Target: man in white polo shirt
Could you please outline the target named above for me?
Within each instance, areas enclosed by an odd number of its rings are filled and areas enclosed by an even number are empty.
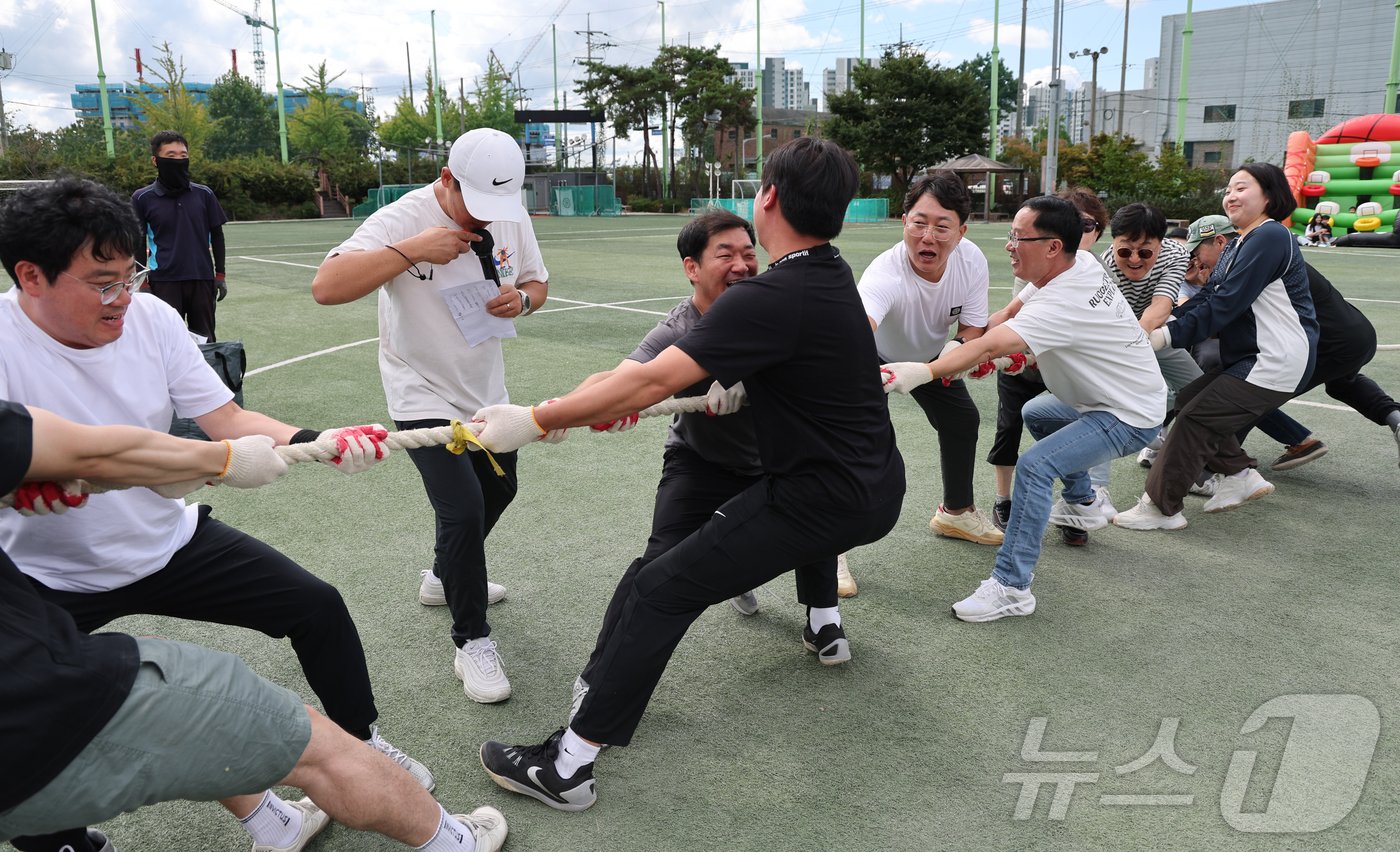
[[[1119,290],[1090,253],[1076,250],[1083,232],[1080,216],[1072,202],[1044,195],[1027,201],[1016,214],[1007,245],[1014,275],[1031,283],[1020,293],[1016,312],[983,336],[928,364],[915,362],[886,364],[887,390],[905,392],[999,356],[1030,350],[1036,357],[1045,384],[1054,396],[1040,396],[1026,405],[1026,422],[1038,441],[1017,461],[1011,513],[992,574],[972,595],[953,605],[953,612],[962,621],[981,622],[1034,612],[1037,601],[1029,589],[1050,512],[1054,479],[1062,479],[1066,511],[1098,512],[1097,507],[1080,505],[1092,496],[1088,467],[1138,450],[1155,436],[1165,415],[1166,388],[1148,339]]]
[[[548,277],[530,221],[520,202],[525,162],[516,142],[502,132],[481,127],[456,139],[439,179],[374,212],[346,241],[329,253],[312,282],[312,294],[320,304],[346,304],[378,290],[380,372],[391,414],[400,430],[444,426],[454,419],[466,422],[479,408],[508,402],[500,336],[514,336],[513,326],[500,323],[483,338],[477,336],[490,318],[515,321],[545,303]],[[407,451],[420,472],[437,524],[433,567],[423,571],[418,597],[424,605],[448,605],[453,618],[454,668],[468,697],[482,703],[502,702],[512,690],[486,619],[486,606],[505,597],[505,587],[487,581],[484,540],[516,494],[516,453],[494,454],[505,475],[497,475],[485,453],[452,454],[437,447]],[[448,291],[484,279],[493,284],[487,296],[465,297]],[[472,314],[459,324],[453,314]]]
[[[862,275],[858,287],[882,361],[929,361],[983,335],[988,320],[988,260],[972,242],[963,240],[972,201],[961,179],[953,172],[941,171],[914,179],[904,199],[904,236],[902,241],[876,258]],[[977,408],[961,379],[927,384],[911,392],[938,435],[944,496],[930,522],[930,528],[940,535],[988,545],[1001,544],[1004,534],[974,506],[973,475],[980,416]],[[956,324],[956,337],[949,341],[949,330]]]

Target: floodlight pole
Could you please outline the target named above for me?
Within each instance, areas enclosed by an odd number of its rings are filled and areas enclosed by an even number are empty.
[[[1125,0],[1124,39],[1123,43],[1122,62],[1120,76],[1120,89],[1119,93],[1116,135],[1121,139],[1123,135],[1125,100],[1126,74],[1128,57],[1128,37],[1129,31],[1128,27],[1130,6],[1131,0]],[[1400,8],[1400,0],[1397,0],[1397,8]]]
[[[860,5],[860,41],[859,56],[860,64],[864,65],[865,55],[865,0],[861,0]]]
[[[553,58],[553,71],[554,83],[553,106],[555,110],[559,110],[559,89],[557,55],[557,36],[556,25],[551,23],[551,34]],[[563,162],[562,155],[563,149],[561,137],[561,123],[555,123],[555,140],[556,166],[558,171],[563,172]]]
[[[1028,0],[1022,0],[1021,32],[1017,79],[1017,98],[1015,126],[1014,135],[1018,138],[1022,138],[1023,128],[1023,113],[1026,106],[1027,88],[1024,82],[1026,32]]]
[[[280,32],[277,22],[276,0],[271,0],[272,28],[274,39],[274,48],[276,79],[277,90],[276,95],[279,129],[280,151],[282,163],[287,164],[289,160],[284,88],[280,67]]]
[[[440,156],[444,144],[443,129],[441,110],[441,95],[443,91],[437,57],[436,44],[435,10],[430,10],[430,21],[432,38],[433,60],[433,80],[434,90],[431,94],[433,98],[436,127],[436,145]]]
[[[762,81],[763,73],[761,45],[761,0],[755,0],[756,20],[756,62],[755,75],[757,118],[756,153],[755,161],[757,174],[761,177],[763,157],[763,88]]]
[[[1187,104],[1187,87],[1189,78],[1190,49],[1193,32],[1191,20],[1192,10],[1192,0],[1187,0],[1185,23],[1183,31],[1183,40],[1182,55],[1177,106],[1175,142],[1178,152],[1184,154],[1185,112]]]
[[[0,89],[0,158],[6,154],[8,140],[8,127],[4,109],[3,93]],[[14,67],[15,59],[14,55],[0,48],[0,79],[3,79],[4,73],[11,71]]]
[[[669,169],[663,167],[669,162],[668,147],[669,127],[667,123],[668,104],[666,95],[663,89],[663,95],[661,119],[662,139],[661,138],[662,150],[661,195],[663,199],[669,198]],[[657,0],[661,10],[661,49],[666,49],[666,31],[665,16],[666,6],[664,0]]]
[[[1048,195],[1056,192],[1057,184],[1060,107],[1060,92],[1063,82],[1060,77],[1061,26],[1062,20],[1062,0],[1054,0],[1051,79],[1049,85],[1051,100],[1050,120],[1048,129],[1047,150],[1042,177],[1042,192]]]
[[[993,28],[993,42],[989,69],[990,81],[990,103],[989,158],[995,160],[997,156],[998,128],[999,120],[998,97],[999,71],[1000,67],[998,42],[999,30],[999,0],[995,0],[994,5]],[[988,196],[992,192],[989,187]]]
[[[114,135],[111,119],[110,107],[106,82],[106,77],[103,67],[96,7],[96,0],[91,0],[91,5],[94,34],[94,39],[98,68],[98,77],[101,109],[102,113],[106,148],[106,152],[109,159],[115,159]]]

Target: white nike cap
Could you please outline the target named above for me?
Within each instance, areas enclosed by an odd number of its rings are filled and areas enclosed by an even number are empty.
[[[448,159],[448,169],[460,185],[466,208],[473,217],[485,221],[521,221],[527,215],[520,200],[525,170],[524,158],[516,142],[504,132],[488,128],[477,128],[459,137],[452,144]]]

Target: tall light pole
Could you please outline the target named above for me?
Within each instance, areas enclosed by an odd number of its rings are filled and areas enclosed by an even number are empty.
[[[100,100],[102,114],[107,155],[110,160],[115,158],[114,134],[111,119],[110,105],[106,83],[106,77],[102,61],[96,4],[96,0],[92,0],[91,4],[96,54],[98,66],[98,76]]]
[[[1189,78],[1190,48],[1193,32],[1191,21],[1192,9],[1192,0],[1187,0],[1185,20],[1183,32],[1183,43],[1176,120],[1176,135],[1175,142],[1178,153],[1184,154],[1185,111],[1187,104],[1187,89]]]
[[[4,109],[3,93],[0,89],[0,156],[4,156],[7,150],[8,132],[8,127]],[[3,79],[4,73],[12,70],[15,66],[15,56],[0,47],[0,79]]]
[[[1028,0],[1022,0],[1020,51],[1017,76],[1018,86],[1018,100],[1014,135],[1020,139],[1023,130],[1022,113],[1025,106],[1024,99],[1026,88],[1024,81],[1026,32],[1027,16],[1027,6]]]
[[[1130,0],[1125,0],[1124,37],[1120,78],[1120,88],[1118,101],[1117,124],[1116,135],[1121,138],[1123,133],[1125,94],[1128,46],[1128,28]],[[1400,0],[1397,0],[1397,8],[1400,8]]]
[[[284,94],[284,89],[280,66],[280,32],[277,22],[276,0],[271,0],[272,28],[274,39],[274,48],[276,79],[277,90],[276,94],[279,129],[280,151],[282,163],[286,165],[289,161],[288,140]]]
[[[1400,105],[1397,105],[1397,89],[1400,85],[1400,0],[1396,0],[1396,18],[1389,69],[1389,73],[1385,87],[1386,102],[1382,111],[1386,113],[1395,113],[1400,110]]]
[[[1077,52],[1071,51],[1069,55],[1072,58],[1087,56],[1092,59],[1092,71],[1090,117],[1089,126],[1088,149],[1092,150],[1093,139],[1096,130],[1097,96],[1097,64],[1100,56],[1104,55],[1109,51],[1106,46],[1093,51],[1086,48]]]
[[[762,171],[763,151],[763,87],[762,83],[763,71],[761,45],[761,0],[755,0],[756,18],[756,61],[755,76],[757,115],[756,155],[755,159],[756,171],[761,178]]]
[[[662,135],[662,164],[668,163],[668,145],[669,129],[667,123],[668,106],[666,96],[663,91],[661,123]],[[665,0],[657,0],[661,10],[661,47],[664,51],[666,45]],[[663,166],[661,177],[662,195],[663,199],[669,198],[669,170]]]
[[[993,35],[993,42],[989,65],[990,99],[989,109],[990,113],[989,150],[989,158],[994,160],[998,153],[998,134],[999,116],[998,91],[1000,64],[999,53],[999,0],[994,1]],[[989,181],[988,199],[991,191]]]
[[[1062,12],[1063,0],[1053,0],[1052,51],[1051,78],[1049,83],[1051,99],[1051,105],[1046,157],[1042,177],[1042,192],[1047,195],[1055,194],[1058,184],[1058,159],[1060,107],[1060,93],[1063,82],[1060,76],[1060,63]]]
[[[444,142],[441,109],[441,96],[444,91],[441,82],[436,49],[436,39],[435,10],[430,10],[430,23],[432,39],[433,61],[433,80],[434,90],[430,93],[433,99],[436,124],[436,146],[440,155]]]

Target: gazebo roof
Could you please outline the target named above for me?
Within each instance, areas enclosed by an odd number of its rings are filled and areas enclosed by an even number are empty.
[[[929,169],[929,171],[938,170],[949,170],[959,173],[1022,172],[1024,169],[999,162],[980,154],[969,154],[948,160]]]

